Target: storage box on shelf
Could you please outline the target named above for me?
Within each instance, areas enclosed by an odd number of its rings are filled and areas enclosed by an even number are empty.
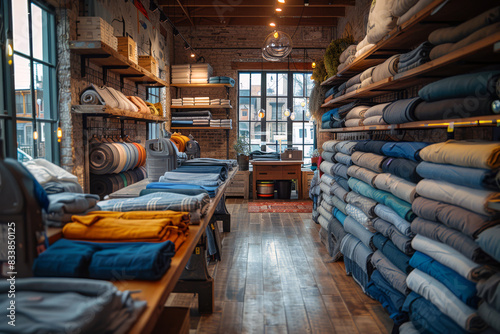
[[[107,22],[100,17],[79,17],[77,21],[77,40],[86,41],[94,41],[98,40],[103,42],[108,45],[116,51],[118,46],[118,41],[114,34],[114,30],[112,26]]]
[[[156,76],[159,76],[159,71],[158,64],[157,60],[153,57],[148,55],[144,55],[142,56],[138,56],[138,65],[142,67],[150,72]]]
[[[117,37],[118,41],[118,50],[117,48],[118,53],[122,55],[135,64],[138,64],[138,60],[137,45],[135,41],[131,38],[127,36],[125,37]]]

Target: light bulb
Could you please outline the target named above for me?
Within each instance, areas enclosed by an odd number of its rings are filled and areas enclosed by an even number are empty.
[[[276,12],[281,12],[282,10],[282,9],[278,7],[278,8],[275,9]]]
[[[275,27],[277,25],[273,22],[272,21],[269,25],[272,27]]]
[[[63,134],[62,131],[61,127],[58,127],[57,130],[57,138],[60,139],[61,139]]]
[[[303,107],[305,107],[306,103],[304,102],[302,102],[301,105]]]
[[[39,132],[35,131],[33,133],[33,138],[34,140],[38,140],[38,133]]]
[[[284,5],[285,1],[286,0],[278,0],[279,3],[283,3]]]
[[[265,111],[264,109],[260,109],[258,115],[258,117],[262,119],[263,118],[265,117]]]
[[[290,109],[287,108],[284,112],[284,116],[287,117],[289,117],[291,113]]]
[[[312,75],[310,78],[312,80],[314,80]]]
[[[189,55],[193,58],[197,55],[193,54],[195,53],[191,53],[191,55]]]
[[[11,57],[13,56],[13,48],[12,44],[9,43],[8,46],[8,56]]]
[[[278,32],[274,32],[273,37],[277,39],[278,37],[279,39],[279,33]]]
[[[313,69],[316,68],[316,63],[314,62],[313,61],[312,66]]]
[[[296,118],[295,113],[291,113],[290,116],[290,118],[292,121],[295,120],[295,116]]]

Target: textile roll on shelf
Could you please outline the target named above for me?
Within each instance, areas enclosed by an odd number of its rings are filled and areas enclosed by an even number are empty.
[[[141,145],[136,143],[119,141],[113,142],[98,142],[91,148],[89,162],[90,171],[94,174],[108,174],[124,172],[130,170],[135,169],[144,165],[146,161],[146,149]]]

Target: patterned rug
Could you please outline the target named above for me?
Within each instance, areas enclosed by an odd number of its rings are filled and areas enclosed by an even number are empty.
[[[313,207],[313,202],[309,200],[307,201],[261,201],[248,202],[248,212],[251,213],[312,213]]]

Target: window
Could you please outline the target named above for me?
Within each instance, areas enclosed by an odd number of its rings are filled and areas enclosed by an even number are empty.
[[[17,141],[18,149],[35,158],[44,158],[57,163],[59,159],[59,153],[56,136],[58,117],[56,69],[56,44],[55,21],[54,13],[32,0],[17,0],[12,2],[14,61],[14,75]],[[35,131],[38,136],[34,137]]]
[[[148,87],[147,90],[147,102],[149,102],[155,104],[160,102],[161,101],[160,96],[160,88],[158,87]],[[160,128],[160,124],[157,122],[148,122],[147,126],[148,128],[148,140],[153,139],[159,138]]]
[[[314,126],[309,123],[310,117],[308,110],[309,97],[314,84],[310,78],[311,73],[295,72],[239,72],[238,107],[238,135],[247,139],[251,151],[260,150],[271,152],[283,151],[289,146],[303,151],[305,163],[310,163],[311,154],[314,148]],[[294,114],[295,120],[285,116],[285,112],[288,108]],[[261,109],[265,109],[265,117],[260,119],[258,115]]]

